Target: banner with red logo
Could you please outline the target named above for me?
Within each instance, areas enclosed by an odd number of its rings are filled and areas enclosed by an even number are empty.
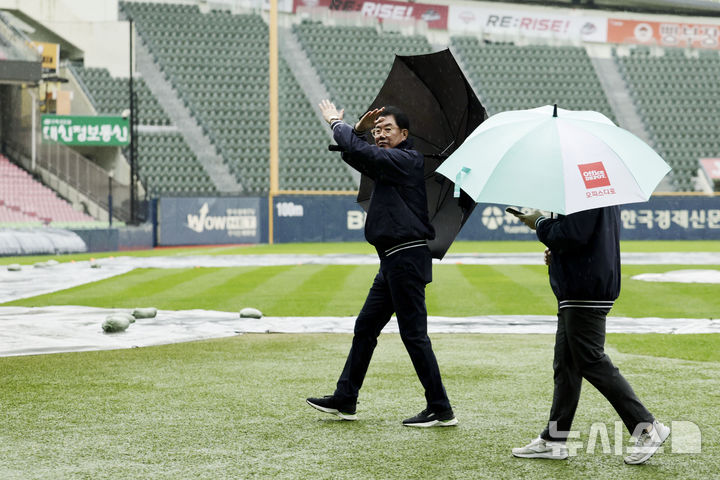
[[[411,3],[387,0],[378,1],[358,0],[294,0],[294,11],[303,7],[324,7],[332,11],[357,12],[365,16],[378,18],[380,20],[422,20],[426,22],[429,28],[446,30],[448,23],[448,6],[419,3]]]
[[[643,44],[673,47],[687,47],[716,49],[720,48],[720,25],[657,21],[644,21],[613,19],[608,19],[607,41],[611,43],[624,43]]]
[[[460,5],[452,5],[449,10],[448,28],[454,32],[463,32],[505,34],[520,36],[571,39],[579,39],[584,41],[605,42],[607,35],[607,20],[602,17],[564,15],[550,11],[537,11],[507,10]]]
[[[707,175],[711,180],[720,180],[720,158],[700,158],[700,163]]]

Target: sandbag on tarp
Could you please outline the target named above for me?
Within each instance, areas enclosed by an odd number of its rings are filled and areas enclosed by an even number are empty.
[[[147,308],[137,308],[132,312],[132,316],[136,319],[154,318],[157,314],[157,309],[153,307],[149,307]]]
[[[120,314],[113,314],[108,316],[102,324],[102,328],[104,332],[109,333],[124,332],[130,325],[130,321],[126,315]]]
[[[0,229],[0,256],[25,255],[60,254],[67,253],[82,253],[87,251],[87,247],[84,241],[74,232],[62,229],[47,227],[39,227],[35,228],[6,228]]]
[[[259,319],[263,317],[262,312],[257,309],[251,307],[248,307],[241,309],[239,313],[241,318],[254,318]]]
[[[136,318],[133,314],[126,312],[117,312],[112,315],[121,316],[127,318],[130,323],[130,324],[135,323],[136,319]]]

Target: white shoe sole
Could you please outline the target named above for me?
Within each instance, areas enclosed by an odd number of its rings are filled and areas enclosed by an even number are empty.
[[[658,445],[646,452],[644,456],[637,460],[630,460],[626,457],[624,460],[625,463],[629,465],[638,465],[644,463],[651,458],[664,443],[670,435],[670,429],[667,429],[665,436],[661,438],[661,442]]]
[[[353,421],[357,420],[357,414],[352,414],[341,412],[337,409],[329,408],[314,404],[307,400],[306,399],[306,403],[319,411],[337,416],[343,420],[349,421]]]
[[[534,453],[520,453],[513,451],[512,455],[519,458],[534,458],[556,460],[563,460],[568,458],[568,453],[566,452],[559,454],[553,454],[552,452]]]
[[[427,422],[421,423],[415,423],[409,424],[403,423],[404,426],[413,427],[425,428],[434,427],[447,427],[454,426],[458,424],[458,420],[455,418],[447,421],[443,421],[435,420]]]

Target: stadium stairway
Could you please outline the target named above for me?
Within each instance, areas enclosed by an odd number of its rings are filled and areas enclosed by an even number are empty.
[[[291,28],[281,27],[279,30],[280,48],[280,52],[298,81],[300,87],[312,106],[318,105],[321,100],[331,98],[331,95],[325,87],[321,79]],[[345,164],[357,187],[360,183],[360,173],[349,166]],[[321,124],[326,124],[319,109],[312,108]],[[328,137],[330,143],[334,143],[332,131],[330,129],[326,129]]]
[[[172,122],[176,125],[178,130],[219,191],[225,193],[239,193],[243,191],[243,187],[239,184],[211,143],[187,108],[179,98],[176,91],[160,70],[144,42],[138,34],[136,44],[136,57],[137,67],[152,92],[165,109]]]

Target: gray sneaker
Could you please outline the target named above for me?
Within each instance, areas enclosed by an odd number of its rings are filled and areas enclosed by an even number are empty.
[[[540,458],[558,460],[562,460],[568,458],[568,450],[565,442],[550,441],[538,437],[526,446],[512,449],[513,456],[523,458]]]
[[[654,421],[650,432],[643,431],[637,439],[635,446],[628,449],[628,454],[624,459],[625,463],[633,465],[642,464],[655,454],[665,441],[670,434],[670,428],[657,421]]]

